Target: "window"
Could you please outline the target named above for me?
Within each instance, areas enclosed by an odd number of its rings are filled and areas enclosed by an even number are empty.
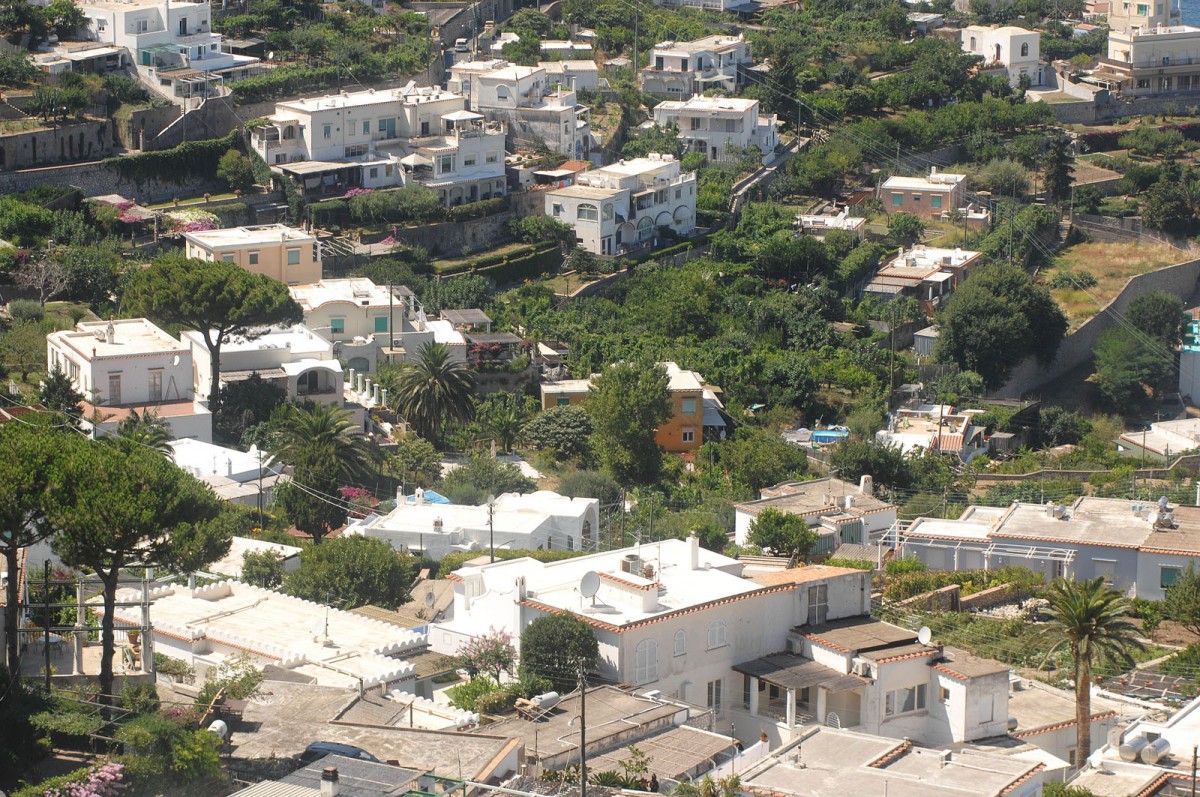
[[[452,154],[437,155],[438,174],[444,174],[455,171],[456,156]]]
[[[378,179],[378,167],[371,167],[369,170],[369,179]]]
[[[702,129],[702,120],[698,117],[694,117],[690,120],[691,122],[691,130],[698,130]]]
[[[556,217],[562,216],[564,212],[564,206],[559,203],[552,203],[552,215]]]
[[[330,323],[330,330],[332,334],[343,334],[345,330],[345,318],[333,318]]]
[[[235,255],[232,253],[226,253],[222,255],[222,259],[224,262],[231,263],[235,262]]]
[[[368,150],[368,144],[355,144],[344,148],[344,157],[349,158],[362,156],[367,154]]]
[[[331,138],[332,132],[332,125],[328,124],[324,124],[322,129],[323,133],[323,138],[327,140]]]
[[[915,202],[921,202],[922,198],[922,194],[913,194],[912,197],[912,201]]]
[[[696,398],[684,398],[681,402],[681,414],[695,414],[696,410]]]
[[[509,100],[509,90],[507,86],[502,85],[497,87],[496,95],[498,100]]]
[[[681,656],[686,654],[686,631],[680,630],[674,634],[674,656]]]
[[[948,704],[950,700],[950,692],[948,688],[943,686],[939,686],[938,691],[938,698],[940,703],[944,704]]]
[[[658,679],[657,668],[657,642],[652,639],[646,639],[638,643],[635,652],[635,684],[640,685],[650,683]]]
[[[988,699],[981,705],[980,714],[980,722],[986,723],[994,721],[995,715],[995,705],[994,700]]]
[[[931,196],[931,207],[937,209],[942,207],[942,200],[943,198],[939,195]]]
[[[487,153],[485,161],[487,163],[496,163],[498,160],[498,155],[495,153]]]
[[[613,204],[607,203],[602,206],[602,218],[607,221],[613,219],[615,211]]]
[[[828,611],[828,601],[827,592],[828,588],[826,584],[820,584],[808,588],[808,625],[821,625],[826,622]]]
[[[108,377],[108,403],[112,405],[120,404],[122,399],[121,380],[121,374],[119,373],[110,373]]]
[[[148,397],[150,402],[158,402],[162,401],[162,385],[163,369],[153,369],[148,372]]]
[[[693,443],[695,440],[694,429],[689,427],[682,430],[682,442],[687,443]]]
[[[287,265],[299,265],[300,261],[300,248],[289,248],[287,251]]]
[[[1182,571],[1182,567],[1172,566],[1164,566],[1160,568],[1160,588],[1165,589],[1175,584],[1181,575]]]
[[[580,204],[577,209],[577,219],[582,220],[597,221],[599,217],[599,211],[596,205],[588,204]]]
[[[681,199],[682,193],[682,189],[678,187],[675,190],[674,198],[677,200]]]
[[[1136,88],[1149,88],[1149,79],[1138,79],[1136,83]]]
[[[723,682],[721,678],[707,683],[707,705],[717,715],[722,714]]]
[[[142,33],[147,32],[148,28],[148,21],[144,19],[136,20],[136,33]]]
[[[1138,3],[1137,6],[1137,15],[1142,16],[1147,16],[1149,13],[1149,5]]]
[[[472,155],[464,158],[464,167],[476,165],[476,156]]]
[[[1022,43],[1020,49],[1020,56],[1029,56],[1029,47],[1028,43]]]
[[[1112,586],[1114,580],[1116,561],[1103,559],[1093,559],[1094,571],[1094,576],[1104,578],[1104,583],[1108,586]]]
[[[377,333],[384,333],[388,331],[388,318],[385,316],[379,316],[374,319],[374,331]]]
[[[891,691],[886,694],[885,707],[885,716],[892,717],[924,710],[926,706],[926,684],[920,684],[916,686]]]
[[[903,206],[903,194],[897,193],[892,193],[892,207],[899,207]]]
[[[556,406],[570,406],[570,400],[568,396],[557,396],[556,399]]]
[[[726,646],[726,623],[721,620],[715,620],[710,623],[708,628],[707,649],[710,650]]]
[[[259,265],[259,251],[252,251],[248,253],[248,265]]]
[[[362,135],[370,135],[370,120],[363,120],[362,125]]]

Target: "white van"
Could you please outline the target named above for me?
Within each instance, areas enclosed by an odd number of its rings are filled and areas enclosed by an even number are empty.
[[[455,40],[454,50],[457,52],[462,52],[464,53],[469,51],[469,46],[467,38],[459,38]]]

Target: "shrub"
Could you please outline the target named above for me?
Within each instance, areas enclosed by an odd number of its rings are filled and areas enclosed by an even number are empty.
[[[1191,643],[1183,650],[1161,663],[1158,668],[1162,672],[1168,675],[1179,676],[1194,678],[1200,669],[1200,643]]]
[[[170,676],[178,680],[188,683],[194,682],[195,674],[193,668],[185,662],[156,652],[154,656],[154,665],[156,671]]]
[[[925,572],[928,569],[924,562],[917,557],[912,556],[910,557],[900,557],[892,560],[887,563],[886,570],[887,575],[891,576]]]
[[[478,704],[479,699],[497,690],[498,686],[496,682],[486,677],[477,677],[466,683],[456,686],[445,691],[451,705],[465,711],[479,711]]]
[[[868,571],[873,571],[875,568],[875,563],[871,561],[863,559],[855,559],[832,557],[824,563],[829,566],[850,568]]]
[[[1061,270],[1054,275],[1050,282],[1051,289],[1084,289],[1093,287],[1098,284],[1095,276],[1088,272],[1075,272],[1068,270]]]
[[[13,321],[18,322],[40,322],[45,318],[45,313],[44,309],[40,303],[34,300],[22,300],[14,300],[9,303],[9,313]]]

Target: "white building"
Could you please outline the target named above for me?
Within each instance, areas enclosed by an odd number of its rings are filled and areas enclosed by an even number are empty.
[[[1200,90],[1200,28],[1180,23],[1180,9],[1176,0],[1113,0],[1108,16],[1109,31],[1107,58],[1103,59],[1092,77],[1116,83],[1122,96],[1141,96]]]
[[[887,300],[903,296],[915,299],[927,316],[933,316],[982,261],[981,252],[968,250],[939,248],[917,244],[907,250],[900,249],[894,258],[880,266],[875,275],[863,288],[863,292]]]
[[[538,68],[545,71],[550,85],[560,85],[578,92],[582,90],[595,91],[600,90],[599,66],[592,60],[559,60],[557,61],[542,61],[537,64]]]
[[[157,414],[168,424],[174,436],[209,442],[212,437],[211,413],[197,399],[193,387],[193,353],[189,346],[172,337],[145,318],[78,323],[75,329],[47,334],[47,370],[62,370],[85,399],[83,403],[84,420],[99,435],[112,434],[119,422],[134,412]]]
[[[811,566],[745,579],[741,562],[700,548],[695,536],[688,541],[672,540],[547,563],[522,558],[458,570],[453,618],[431,627],[431,643],[437,652],[455,653],[463,643],[496,627],[516,634],[535,617],[570,611],[593,627],[600,645],[599,675],[610,680],[658,691],[667,696],[713,708],[723,722],[741,696],[742,677],[731,672],[735,665],[785,649],[790,628],[864,615],[870,612],[869,573],[852,569]],[[738,723],[739,739],[758,739],[759,727]]]
[[[301,325],[289,328],[272,328],[255,337],[243,337],[227,340],[221,348],[220,373],[214,377],[208,350],[200,332],[185,329],[180,336],[191,349],[194,365],[196,391],[203,396],[209,395],[215,378],[222,387],[258,374],[263,380],[274,382],[284,388],[289,401],[312,401],[335,404],[340,407],[344,404],[343,368],[334,355],[332,343]]]
[[[759,500],[735,504],[735,540],[738,545],[746,545],[750,526],[761,511],[770,508],[784,513],[802,517],[821,536],[814,553],[831,553],[841,544],[867,545],[873,542],[896,522],[896,505],[874,496],[872,478],[865,475],[858,484],[831,477],[800,482],[788,481],[762,490]]]
[[[1040,86],[1043,82],[1043,66],[1040,60],[1040,32],[1012,26],[989,26],[977,25],[964,28],[961,33],[963,51],[983,57],[983,69],[1004,69],[1011,85],[1016,86],[1024,76],[1029,79],[1031,86]]]
[[[736,159],[740,151],[756,146],[761,152],[764,163],[772,157],[779,143],[777,115],[761,116],[759,101],[753,99],[710,97],[697,95],[685,100],[660,102],[653,109],[654,122],[660,126],[675,125],[688,151],[698,152],[715,161]]]
[[[283,572],[292,572],[299,568],[301,555],[303,548],[251,538],[233,536],[229,551],[220,559],[206,567],[205,572],[216,574],[235,580],[241,579],[245,561],[244,557],[248,553],[270,553],[279,559]]]
[[[417,677],[416,667],[403,657],[422,652],[429,646],[426,635],[355,614],[235,581],[224,581],[192,589],[182,585],[159,586],[149,591],[153,650],[203,670],[248,653],[257,666],[273,665],[320,685],[350,689],[373,688],[411,692]],[[141,589],[118,589],[116,618],[135,627],[141,626]],[[102,607],[97,603],[94,610],[102,613]]]
[[[718,89],[732,93],[742,81],[740,71],[752,65],[751,44],[740,34],[735,37],[724,35],[708,36],[692,42],[665,41],[655,45],[650,56],[650,63],[641,70],[640,77],[643,91],[679,98],[702,94],[709,89]]]
[[[86,31],[98,41],[125,49],[129,63],[135,65],[143,82],[174,100],[222,93],[221,85],[257,74],[261,67],[257,58],[222,52],[222,35],[212,31],[210,3],[206,2],[184,2],[173,0],[87,0],[78,6],[89,21]]]
[[[797,226],[802,233],[823,239],[826,233],[832,230],[842,230],[850,233],[861,241],[865,235],[867,221],[866,217],[858,217],[849,215],[848,209],[843,209],[834,214],[798,214],[796,218]]]
[[[1200,743],[1200,698],[1195,698],[1164,720],[1161,714],[1148,717],[1127,727],[1122,734],[1113,734],[1097,755],[1093,757],[1070,783],[1093,791],[1098,794],[1134,794],[1161,797],[1177,794],[1190,794],[1193,787],[1192,773],[1193,752]]]
[[[174,463],[207,484],[220,499],[249,506],[266,507],[273,501],[274,490],[283,475],[283,468],[253,446],[246,452],[192,439],[177,439],[169,442]],[[238,573],[219,571],[231,576]]]
[[[1141,432],[1124,432],[1119,439],[1118,446],[1120,450],[1132,452],[1135,456],[1142,452],[1158,461],[1170,461],[1182,454],[1200,449],[1200,418],[1186,418],[1178,420],[1155,422]],[[1181,382],[1183,378],[1183,371],[1181,367]],[[1181,361],[1187,354],[1186,349]]]
[[[973,423],[975,417],[982,410],[967,410],[957,413],[952,405],[920,404],[912,407],[901,407],[888,415],[887,427],[876,432],[876,441],[881,444],[896,446],[904,453],[936,452],[958,457],[965,462],[986,449],[987,445],[984,436],[986,429]]]
[[[379,188],[396,187],[415,181],[439,192],[446,205],[457,205],[505,195],[504,126],[495,122],[485,123],[481,115],[467,110],[465,97],[439,88],[409,86],[383,91],[371,90],[277,103],[267,125],[252,130],[252,146],[276,171],[289,176],[310,195],[340,195],[352,188]]]
[[[415,357],[424,345],[435,342],[446,345],[454,359],[465,363],[467,349],[466,340],[450,321],[428,318],[414,293],[405,286],[378,286],[366,278],[324,279],[318,282],[289,288],[292,298],[300,304],[304,313],[304,326],[332,341],[335,355],[346,363],[351,372],[373,373],[382,362],[401,362]]]
[[[498,549],[537,550],[587,550],[595,547],[599,530],[599,503],[596,499],[564,497],[548,490],[526,494],[506,493],[497,497],[492,507],[427,503],[421,489],[410,500],[398,500],[396,508],[386,515],[373,515],[352,523],[343,534],[360,534],[385,540],[398,551],[408,551],[436,560],[452,552],[476,551],[487,552],[492,544]]]
[[[552,77],[545,68],[515,65],[502,60],[463,62],[449,68],[448,89],[462,94],[468,99],[471,110],[484,115],[488,120],[504,124],[513,147],[540,145],[573,159],[587,159],[591,150],[590,109],[577,102],[576,89],[563,78],[561,69]]]
[[[690,234],[694,228],[696,199],[696,176],[694,172],[681,173],[679,161],[670,155],[652,154],[648,157],[622,161],[602,168],[581,173],[573,186],[545,192],[545,213],[575,228],[577,243],[594,254],[615,255],[654,245],[657,227],[668,227],[681,237]]]
[[[745,771],[739,772],[743,793],[772,795],[776,797],[826,797],[830,795],[887,795],[891,797],[1038,797],[1042,794],[1043,768],[1037,761],[987,753],[968,748],[947,751],[918,747],[909,742],[819,725],[802,730],[794,739]]]
[[[887,536],[885,544],[897,547],[897,555],[917,556],[931,568],[952,570],[992,569],[1015,563],[1044,574],[1047,580],[1062,576],[1079,579],[1103,578],[1108,585],[1130,596],[1161,601],[1165,592],[1200,556],[1200,507],[1164,505],[1165,497],[1159,503],[1083,496],[1070,505],[1017,503],[1005,508],[971,506],[956,520],[921,518]]]
[[[548,57],[558,56],[564,59],[575,58],[584,58],[593,56],[593,48],[590,43],[565,40],[541,40],[540,45],[541,54]]]

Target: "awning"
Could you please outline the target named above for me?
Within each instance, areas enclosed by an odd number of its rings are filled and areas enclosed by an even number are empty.
[[[99,47],[62,52],[57,53],[62,57],[68,60],[75,61],[82,61],[119,54],[123,49],[107,46],[105,47]]]
[[[330,371],[339,374],[343,372],[342,366],[338,360],[325,360],[306,359],[282,364],[281,370],[289,376],[297,376],[310,370],[319,369]]]
[[[853,675],[843,674],[814,661],[790,654],[775,654],[733,666],[734,671],[749,675],[781,688],[799,690],[816,686],[825,688],[828,692],[840,692],[854,690],[866,685],[868,681]]]
[[[325,172],[338,171],[355,168],[361,168],[361,164],[354,163],[310,161],[297,161],[275,165],[274,167],[284,172],[302,176],[320,174]]]
[[[432,159],[419,153],[414,152],[400,159],[400,164],[407,166],[432,166]]]
[[[484,116],[481,114],[464,110],[460,110],[441,115],[441,118],[448,121],[475,121],[484,119]]]

